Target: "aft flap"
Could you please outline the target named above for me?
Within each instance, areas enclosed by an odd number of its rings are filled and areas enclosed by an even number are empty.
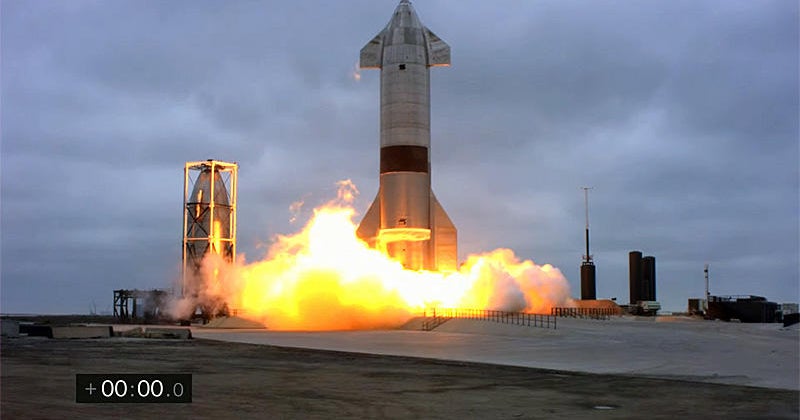
[[[437,271],[455,271],[458,269],[457,252],[457,229],[431,190],[431,195],[433,238],[433,243],[436,267]]]
[[[366,242],[370,247],[374,247],[380,228],[380,191],[379,191],[357,229],[356,234],[358,238]]]

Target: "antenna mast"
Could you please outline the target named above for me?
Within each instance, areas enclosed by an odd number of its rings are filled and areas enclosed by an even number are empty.
[[[584,190],[585,200],[586,222],[585,227],[586,249],[586,253],[583,257],[583,260],[580,268],[581,278],[581,300],[596,300],[596,270],[590,250],[589,245],[589,224],[588,201],[588,192],[591,187],[581,187]]]
[[[590,253],[589,234],[589,217],[588,194],[589,190],[593,187],[581,187],[584,191],[585,199],[585,231],[586,249],[586,253],[584,256],[584,264],[588,264],[592,262],[593,258]]]

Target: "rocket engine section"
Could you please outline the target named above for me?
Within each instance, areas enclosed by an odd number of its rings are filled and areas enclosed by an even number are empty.
[[[450,47],[421,23],[409,1],[403,0],[397,7],[392,18],[384,29],[360,51],[360,69],[381,69],[380,175],[380,184],[378,194],[358,228],[357,235],[371,246],[380,249],[410,270],[455,271],[457,267],[457,230],[433,193],[431,186],[430,139],[430,85],[429,68],[433,66],[450,66]]]
[[[182,296],[196,300],[205,316],[209,308],[223,305],[210,302],[210,298],[202,294],[205,287],[202,270],[203,260],[210,254],[220,255],[222,261],[230,262],[234,261],[236,252],[236,199],[238,164],[209,160],[198,162],[187,162],[184,171],[184,207]]]

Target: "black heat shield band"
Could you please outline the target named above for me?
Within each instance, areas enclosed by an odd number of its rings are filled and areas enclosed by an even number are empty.
[[[427,173],[429,168],[428,147],[404,145],[402,146],[389,146],[381,148],[380,153],[380,173],[397,172],[420,172]]]

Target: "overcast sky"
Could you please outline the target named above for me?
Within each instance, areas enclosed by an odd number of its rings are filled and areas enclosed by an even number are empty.
[[[584,207],[582,185],[591,186],[592,252],[596,259],[598,296],[628,301],[628,252],[635,249],[657,258],[657,297],[666,310],[685,311],[687,298],[704,294],[703,265],[710,262],[712,294],[757,294],[778,302],[798,302],[798,218],[798,3],[794,1],[633,1],[418,1],[413,3],[422,22],[452,47],[452,67],[431,69],[433,189],[459,230],[459,257],[506,246],[525,258],[559,267],[579,297],[579,265],[583,251]],[[112,310],[112,289],[169,287],[180,272],[183,162],[211,158],[239,162],[239,249],[250,261],[260,258],[273,234],[295,232],[301,225],[289,223],[291,202],[304,199],[309,206],[333,197],[337,180],[351,178],[361,190],[356,209],[364,213],[378,189],[379,72],[363,71],[359,82],[353,76],[360,48],[384,28],[396,5],[396,0],[298,1],[36,1],[2,0],[2,84],[1,311],[5,313],[82,313]]]

